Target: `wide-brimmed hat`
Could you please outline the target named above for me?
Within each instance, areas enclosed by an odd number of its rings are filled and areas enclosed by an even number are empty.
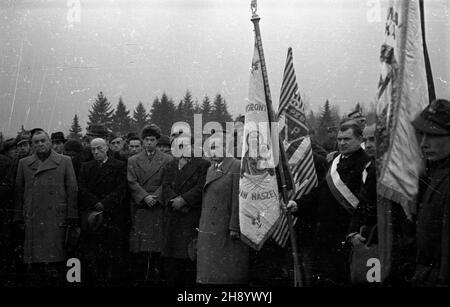
[[[88,126],[86,135],[93,137],[105,137],[109,135],[109,132],[105,126],[106,125],[100,124],[93,124]]]
[[[419,131],[431,134],[440,135],[450,135],[450,101],[442,99],[437,99],[432,102],[412,121],[412,125]]]
[[[60,141],[64,143],[68,140],[65,137],[63,132],[59,131],[57,132],[55,132],[51,134],[51,140],[52,142],[56,141]]]

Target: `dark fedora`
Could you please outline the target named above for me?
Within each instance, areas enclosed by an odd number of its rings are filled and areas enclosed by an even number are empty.
[[[90,211],[87,215],[87,226],[89,231],[94,232],[98,231],[102,225],[103,223],[103,212],[99,211]]]
[[[433,101],[412,121],[412,125],[419,131],[431,134],[438,135],[450,135],[450,101],[442,99],[438,99]]]
[[[11,139],[7,139],[3,144],[3,152],[5,152],[5,153],[11,149],[12,149],[17,147],[17,143],[15,138],[9,138]]]
[[[83,151],[83,147],[81,142],[77,140],[73,139],[69,139],[64,145],[64,149],[65,151],[69,151],[77,153],[81,153]]]
[[[162,145],[171,146],[171,144],[169,136],[165,135],[161,135],[161,136],[158,141],[158,145]]]
[[[57,132],[55,132],[51,134],[51,141],[54,142],[62,142],[64,143],[68,140],[65,137],[63,132],[59,131]]]
[[[109,134],[109,132],[105,126],[106,125],[100,124],[93,124],[88,126],[86,135],[93,137],[107,137]]]

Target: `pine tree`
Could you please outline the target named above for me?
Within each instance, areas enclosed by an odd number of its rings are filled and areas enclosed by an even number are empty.
[[[338,126],[342,119],[344,119],[345,116],[343,116],[341,117],[340,113],[340,109],[338,105],[330,105],[331,119],[332,119],[331,121],[333,124],[333,126]]]
[[[157,97],[154,99],[149,112],[149,118],[150,122],[159,126],[160,126],[161,121],[165,119],[161,118],[163,115],[161,111],[161,103],[159,98]]]
[[[176,107],[174,119],[174,122],[183,121],[185,121],[184,114],[183,100],[180,100],[177,106]]]
[[[81,132],[82,130],[82,129],[79,123],[79,119],[77,115],[78,114],[75,114],[71,127],[69,131],[69,138],[71,139],[75,139],[80,140],[82,136]]]
[[[88,119],[88,125],[97,124],[104,124],[106,128],[111,129],[112,127],[112,118],[114,111],[111,105],[101,91],[98,95],[96,100],[92,106],[92,108],[89,112]]]
[[[133,124],[133,128],[136,132],[140,133],[143,127],[148,124],[148,115],[142,102],[140,101],[137,106],[133,113],[133,120],[132,118]]]
[[[210,99],[206,94],[203,100],[201,106],[203,123],[206,123],[210,121],[211,119],[212,108],[211,104]]]
[[[116,110],[112,118],[113,120],[112,125],[112,129],[113,131],[121,134],[122,135],[126,135],[129,131],[130,133],[131,125],[130,111],[126,109],[126,107],[121,97],[120,96],[119,101]]]
[[[306,121],[309,127],[311,133],[312,132],[317,130],[317,120],[315,115],[313,111],[311,109],[307,117]]]
[[[316,136],[317,134],[317,141],[320,143],[325,145],[325,144],[328,140],[328,128],[331,128],[335,126],[335,124],[332,113],[329,101],[327,99],[321,113],[319,120],[318,130]]]
[[[161,115],[157,118],[159,118],[159,120],[157,125],[160,127],[163,134],[169,135],[174,121],[176,107],[172,99],[169,99],[167,95],[163,93],[160,100],[160,109]]]
[[[185,122],[186,122],[191,126],[191,130],[193,128],[194,112],[194,106],[192,96],[189,90],[187,90],[185,95],[183,98],[182,110],[183,112],[182,116]]]
[[[212,108],[211,117],[211,121],[216,121],[221,123],[230,122],[232,121],[232,118],[228,111],[226,102],[220,94],[217,94],[214,100]]]
[[[202,109],[199,103],[197,102],[199,101],[195,101],[194,106],[194,114],[200,114],[202,113]]]

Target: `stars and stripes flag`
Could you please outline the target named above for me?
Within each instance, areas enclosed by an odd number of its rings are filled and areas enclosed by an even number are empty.
[[[306,124],[306,119],[304,105],[300,96],[293,63],[292,48],[289,48],[285,67],[280,95],[279,108],[278,113],[280,133],[280,137],[283,141],[289,166],[291,170],[295,187],[289,194],[289,199],[294,200],[309,193],[313,188],[317,186],[318,182],[314,164],[308,128]],[[271,237],[280,245],[284,247],[289,237],[289,229],[287,221],[285,212]]]

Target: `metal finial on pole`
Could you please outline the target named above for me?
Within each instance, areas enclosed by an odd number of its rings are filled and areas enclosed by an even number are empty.
[[[258,16],[257,13],[257,0],[252,0],[251,3],[251,5],[252,17],[256,17]]]

